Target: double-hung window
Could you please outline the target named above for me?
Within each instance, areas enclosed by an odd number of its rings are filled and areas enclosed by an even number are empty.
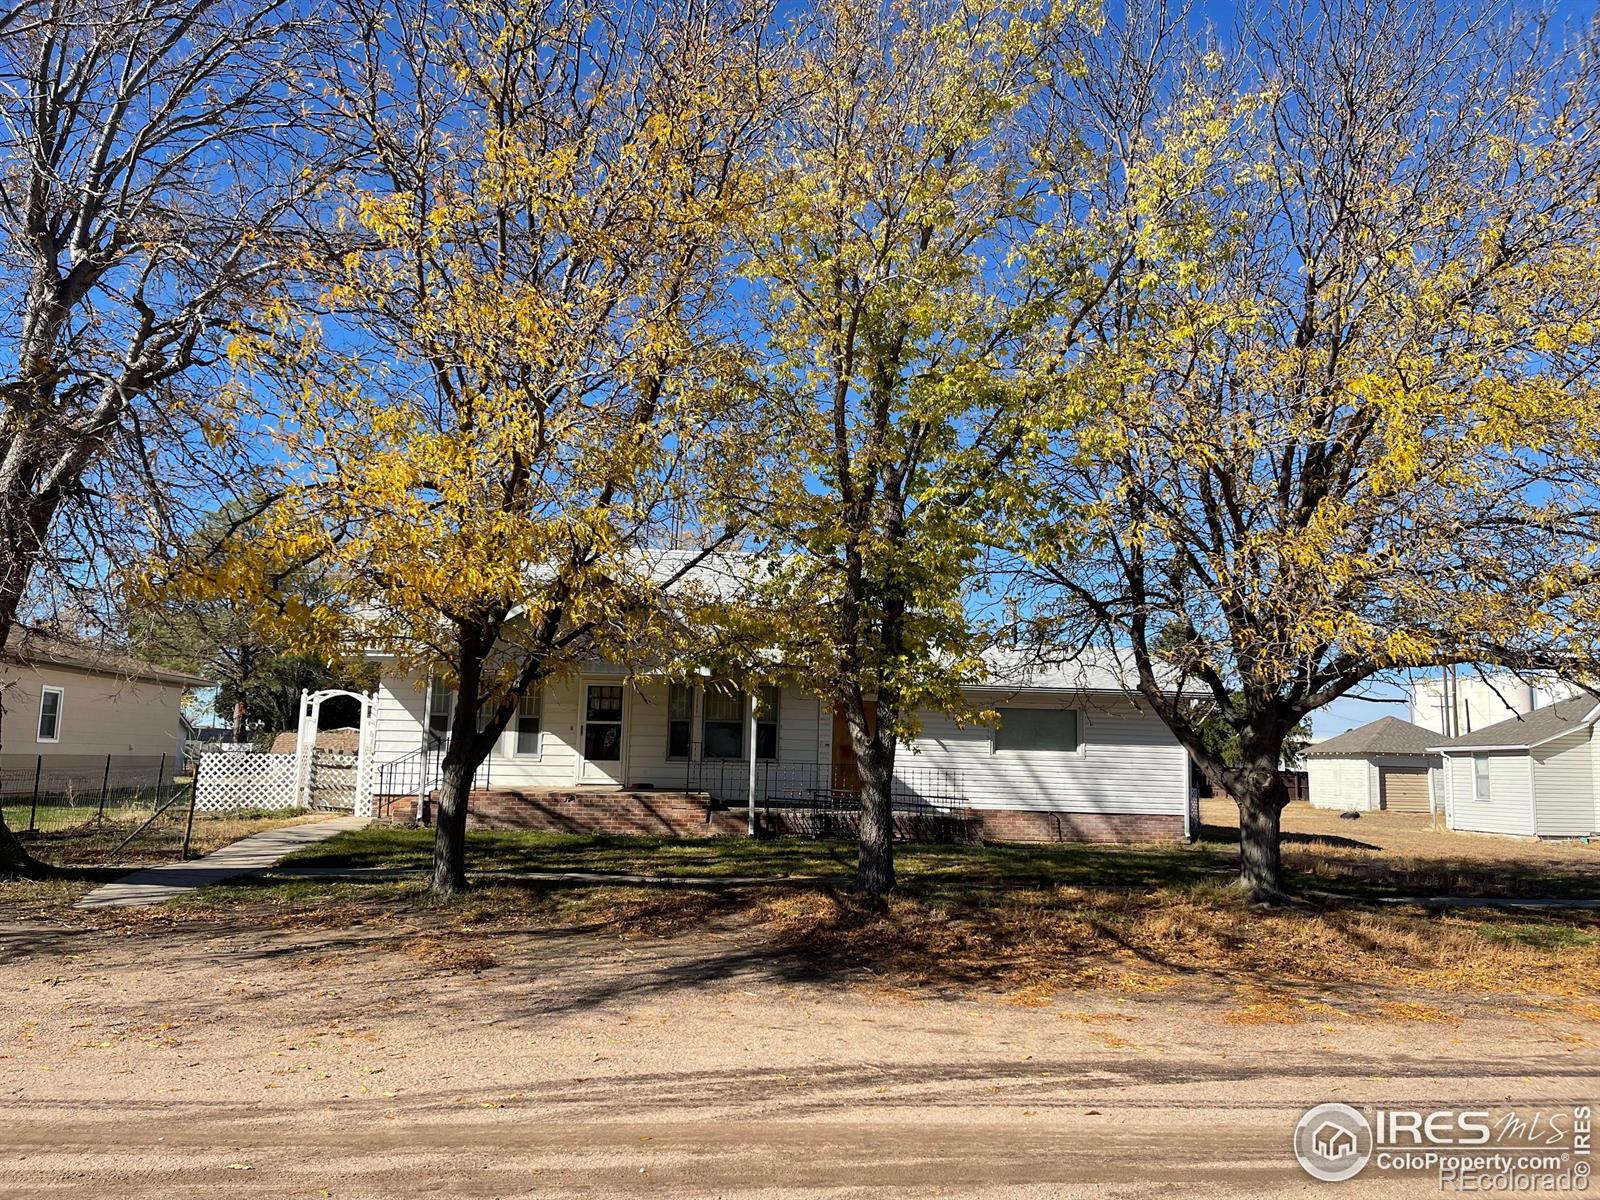
[[[37,728],[37,741],[41,743],[54,743],[59,741],[64,695],[63,688],[52,686],[44,686],[41,691],[39,718]]]
[[[706,758],[737,759],[745,756],[744,732],[749,716],[750,695],[725,686],[713,686],[705,692],[703,722],[703,753]],[[755,691],[755,755],[758,760],[777,760],[781,689],[776,686],[761,686]]]
[[[689,684],[669,684],[668,701],[667,757],[671,759],[685,759],[690,758],[693,714],[693,692]]]
[[[778,756],[778,738],[781,689],[776,686],[761,686],[756,693],[756,756],[758,760],[776,760]]]
[[[1492,798],[1490,768],[1491,758],[1485,754],[1481,754],[1473,756],[1474,785],[1474,795],[1476,800],[1489,802]]]
[[[524,693],[520,700],[515,721],[515,754],[525,756],[538,756],[540,752],[540,737],[542,710],[542,696],[540,691],[533,689]]]
[[[706,690],[704,698],[703,733],[703,753],[707,759],[737,759],[743,757],[744,695],[733,688],[714,685]]]
[[[455,690],[447,687],[439,680],[430,678],[426,702],[426,729],[440,740],[447,739],[451,729],[455,704]]]

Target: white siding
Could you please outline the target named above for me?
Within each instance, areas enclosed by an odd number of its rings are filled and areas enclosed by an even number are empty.
[[[562,788],[572,786],[576,780],[581,681],[571,678],[549,682],[542,690],[539,747],[537,755],[515,754],[516,736],[514,726],[508,727],[495,746],[486,765],[488,786],[512,789]],[[624,696],[624,726],[626,732],[630,697]]]
[[[1309,788],[1309,801],[1312,806],[1325,809],[1366,811],[1375,806],[1373,784],[1368,762],[1364,757],[1312,757],[1306,759]]]
[[[515,724],[506,729],[478,777],[489,786],[510,789],[564,788],[574,786],[578,774],[583,686],[591,682],[615,683],[622,677],[616,669],[596,664],[581,677],[554,681],[543,689],[538,754],[517,754]],[[686,762],[667,758],[666,684],[626,684],[624,704],[624,775],[626,786],[684,787]],[[387,762],[415,752],[422,743],[424,690],[407,678],[383,676],[374,710],[376,762]],[[779,764],[815,768],[825,742],[819,732],[820,708],[815,696],[786,689],[779,699]],[[695,756],[699,757],[701,698],[697,689],[693,739]]]
[[[652,785],[659,788],[684,787],[686,776],[692,779],[693,768],[684,759],[667,759],[667,684],[648,684],[632,689],[632,726],[629,755],[629,783],[633,786]],[[815,696],[793,689],[783,689],[779,695],[777,764],[781,767],[807,768],[807,777],[799,782],[806,787],[821,786],[825,772],[818,772],[818,728],[821,707]],[[691,727],[691,758],[702,757],[704,698],[703,690],[695,688],[694,717]],[[725,763],[730,785],[736,776],[743,780],[752,750],[746,735],[743,755],[737,760],[717,760],[718,764]]]
[[[1534,834],[1530,764],[1530,757],[1525,750],[1489,753],[1491,798],[1487,801],[1478,799],[1474,790],[1473,755],[1466,753],[1448,755],[1454,798],[1451,828],[1466,831],[1526,835]]]
[[[386,662],[381,665],[388,669],[383,672],[378,685],[372,718],[375,724],[374,753],[376,763],[389,762],[416,751],[422,746],[422,727],[425,699],[423,691],[417,684],[402,674],[391,673],[393,664]]]
[[[1567,734],[1532,751],[1535,780],[1535,804],[1536,832],[1542,836],[1582,836],[1595,832],[1591,729],[1586,727]]]
[[[931,769],[959,772],[968,803],[973,807],[1044,811],[1182,815],[1187,809],[1187,755],[1160,718],[1126,700],[1111,697],[1042,699],[1032,696],[991,704],[1058,705],[1079,710],[1080,749],[1076,752],[993,753],[991,729],[985,725],[958,726],[949,716],[924,712],[921,735],[897,757],[898,768],[914,780],[916,772]]]
[[[1438,757],[1431,761],[1435,763],[1427,769],[1427,793],[1434,804],[1434,817],[1438,819],[1438,813],[1448,813],[1450,809],[1450,774],[1445,774],[1449,764],[1447,758]]]
[[[975,807],[1046,811],[1181,815],[1187,812],[1188,755],[1157,716],[1119,697],[1031,696],[1027,699],[987,700],[979,703],[1057,705],[1079,711],[1079,751],[994,754],[988,726],[960,727],[947,715],[924,713],[922,734],[897,757],[902,776],[915,784],[928,770],[958,771],[968,802]],[[543,693],[540,752],[536,757],[515,755],[515,731],[509,728],[480,775],[490,787],[535,789],[572,787],[577,778],[581,689],[586,677],[550,683]],[[684,787],[686,764],[666,757],[666,684],[629,684],[626,694],[625,780],[628,787]],[[813,695],[787,688],[779,701],[779,765],[811,772],[816,786],[826,785],[831,759],[831,717]],[[377,761],[386,762],[414,752],[422,744],[423,690],[410,680],[384,675],[375,707]],[[702,699],[697,693],[692,737],[697,758],[700,751]]]

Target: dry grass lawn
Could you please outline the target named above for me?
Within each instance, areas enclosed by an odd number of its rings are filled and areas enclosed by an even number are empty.
[[[1334,887],[1381,890],[1413,894],[1453,894],[1477,896],[1600,896],[1600,842],[1550,842],[1457,832],[1434,827],[1428,815],[1381,812],[1362,813],[1357,819],[1345,819],[1337,812],[1294,803],[1283,812],[1282,825],[1285,868]],[[1237,843],[1237,809],[1230,801],[1202,800],[1202,840],[1223,845]]]

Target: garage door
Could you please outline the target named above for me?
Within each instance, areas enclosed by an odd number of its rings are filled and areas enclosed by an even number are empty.
[[[1428,783],[1428,773],[1426,769],[1380,768],[1380,791],[1383,808],[1390,811],[1426,813],[1430,811]]]

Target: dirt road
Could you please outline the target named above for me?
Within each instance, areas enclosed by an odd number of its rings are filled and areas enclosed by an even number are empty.
[[[860,974],[828,977],[770,956],[736,929],[647,942],[575,932],[507,934],[474,972],[450,961],[449,946],[379,923],[327,930],[273,929],[237,920],[63,929],[41,922],[0,931],[0,1195],[10,1196],[977,1196],[1104,1196],[1321,1194],[1289,1158],[1288,1137],[1302,1108],[1319,1101],[1553,1105],[1593,1099],[1600,1066],[1594,1024],[1572,1011],[1533,1021],[1491,1017],[1382,1023],[1331,1016],[1327,1024],[1241,1024],[1238,1011],[1197,998],[1068,994],[1030,1007],[996,997],[895,992]],[[1397,1195],[1393,1180],[1365,1179],[1337,1187],[1340,1196]],[[1436,1196],[1432,1182],[1411,1180],[1405,1190]]]

